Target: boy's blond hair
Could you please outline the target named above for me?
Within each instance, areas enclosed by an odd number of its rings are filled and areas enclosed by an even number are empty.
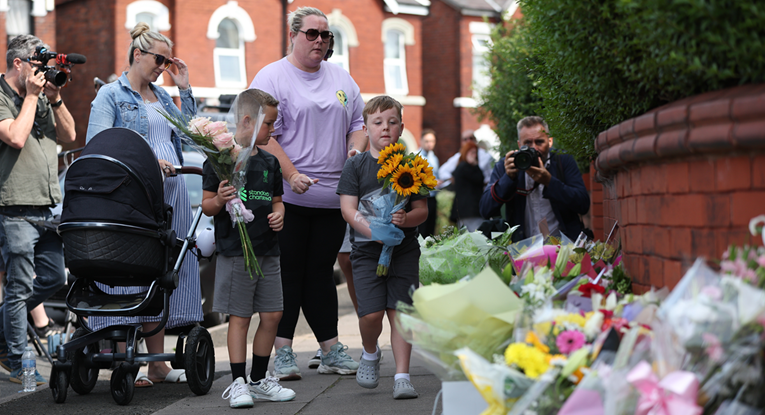
[[[258,110],[262,107],[268,106],[276,108],[280,102],[273,97],[273,96],[259,89],[249,89],[242,92],[237,96],[236,103],[236,108],[237,120],[241,120],[245,116],[249,115],[253,119],[257,118]]]
[[[365,125],[366,124],[368,115],[388,110],[392,108],[396,109],[399,120],[401,122],[403,106],[395,99],[386,95],[380,95],[369,100],[365,106],[362,113]]]

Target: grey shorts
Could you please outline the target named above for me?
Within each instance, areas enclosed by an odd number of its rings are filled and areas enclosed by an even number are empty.
[[[356,251],[352,252],[350,257],[352,265],[354,284],[358,306],[358,316],[361,317],[368,314],[389,309],[395,309],[399,301],[412,305],[411,291],[419,287],[419,260],[420,252],[418,248],[401,254],[396,254],[390,264],[388,277],[378,277],[376,273],[379,257],[372,257]]]
[[[279,256],[257,256],[258,263],[265,277],[253,275],[251,280],[249,273],[245,269],[243,256],[229,257],[218,255],[216,269],[215,288],[212,311],[247,318],[258,312],[274,312],[283,311],[283,299]]]
[[[350,225],[347,225],[346,231],[344,236],[343,243],[338,253],[350,253],[352,249],[352,245],[350,239]]]

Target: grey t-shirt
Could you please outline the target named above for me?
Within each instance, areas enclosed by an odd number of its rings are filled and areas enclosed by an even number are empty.
[[[377,160],[367,151],[346,160],[337,189],[336,194],[356,196],[360,199],[373,191],[382,189],[382,183],[378,182],[377,175],[380,166],[377,164]],[[373,256],[379,256],[383,245],[377,242],[355,242],[355,230],[351,226],[350,238],[354,250]],[[393,256],[402,251],[407,251],[415,248],[419,249],[419,244],[417,240],[417,227],[403,228],[405,236],[403,242],[394,248]],[[412,195],[405,207],[405,211],[411,211],[411,201],[423,199],[422,195]]]

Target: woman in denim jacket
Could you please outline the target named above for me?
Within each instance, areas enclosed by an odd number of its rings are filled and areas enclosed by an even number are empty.
[[[193,219],[186,183],[182,175],[176,177],[173,166],[183,164],[180,139],[157,110],[162,110],[177,115],[178,109],[169,95],[164,89],[153,84],[162,73],[167,73],[179,88],[183,113],[187,116],[195,116],[197,109],[189,83],[188,68],[183,60],[172,57],[172,42],[166,37],[149,29],[145,23],[139,23],[131,32],[132,41],[128,56],[130,67],[117,81],[102,87],[92,103],[86,141],[105,129],[116,127],[130,128],[140,134],[152,148],[165,175],[164,188],[165,202],[173,207],[172,227],[178,235],[186,235]],[[198,263],[194,256],[187,255],[179,274],[179,286],[170,297],[169,317],[166,328],[184,326],[203,320]],[[185,382],[185,370],[172,370],[163,362],[150,362],[147,375],[140,372],[136,379],[136,387],[146,387],[162,381]],[[142,323],[145,332],[158,326],[159,316],[140,316],[136,317],[90,317],[90,326],[96,330],[110,325]],[[148,353],[162,353],[164,348],[164,331],[146,339]],[[104,291],[114,294],[134,293],[146,289],[138,287],[101,287]],[[172,63],[177,67],[177,74],[167,70]]]

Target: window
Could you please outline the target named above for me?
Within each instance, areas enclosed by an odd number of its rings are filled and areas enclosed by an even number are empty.
[[[489,73],[489,65],[487,57],[491,43],[491,37],[490,37],[492,25],[485,22],[469,22],[469,30],[471,34],[472,50],[472,80],[473,98],[477,99],[486,88],[489,87],[491,79]]]
[[[329,61],[341,67],[350,73],[349,66],[349,60],[348,43],[342,29],[335,26],[330,26],[330,31],[332,31],[334,38],[333,54]]]
[[[487,53],[489,52],[490,38],[488,35],[473,35],[472,38],[473,47],[472,66],[473,93],[474,98],[477,98],[490,84],[491,79],[489,73],[489,66],[487,58]]]
[[[385,45],[384,72],[385,84],[387,93],[404,95],[408,94],[408,87],[406,69],[406,63],[404,34],[397,30],[388,30],[386,33]]]
[[[139,0],[129,4],[126,9],[126,14],[125,29],[132,30],[138,22],[144,22],[148,24],[152,30],[162,32],[170,30],[171,26],[169,22],[169,9],[160,2],[152,0]]]
[[[241,87],[246,87],[246,78],[244,60],[244,43],[239,34],[239,29],[235,21],[228,19],[223,19],[218,26],[218,37],[216,40],[216,46],[214,50],[214,61],[216,81],[216,86]]]
[[[32,2],[29,0],[8,0],[8,11],[6,15],[6,32],[8,36],[8,41],[19,35],[32,33],[32,21],[31,12]]]
[[[136,14],[135,21],[136,19],[136,23],[141,22],[143,22],[149,25],[150,29],[156,31],[156,24],[154,23],[155,17],[155,15],[151,13],[146,12],[143,12]]]

